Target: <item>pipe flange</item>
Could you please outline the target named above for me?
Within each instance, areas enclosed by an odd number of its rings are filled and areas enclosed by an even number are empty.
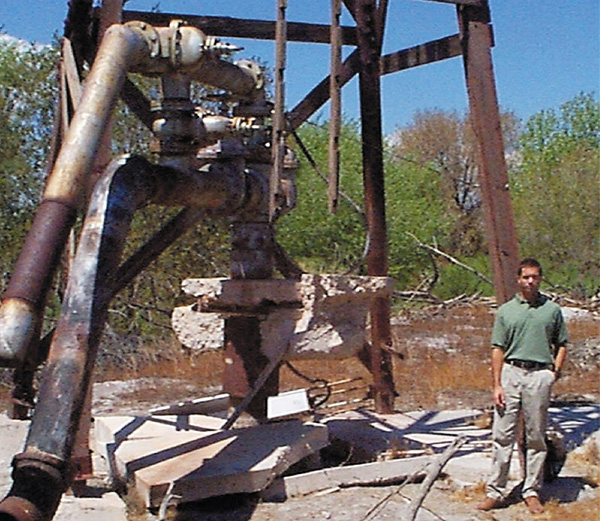
[[[145,22],[137,21],[126,22],[125,26],[129,27],[141,33],[146,41],[147,41],[150,52],[150,56],[152,59],[161,57],[161,51],[160,38],[158,32],[155,27]]]
[[[265,79],[263,70],[259,63],[253,60],[244,59],[237,62],[236,63],[237,66],[247,72],[247,74],[253,78],[255,83],[255,90],[259,91],[264,88],[265,84]]]
[[[58,486],[64,486],[69,479],[71,471],[69,463],[58,457],[40,450],[28,446],[25,451],[14,456],[12,463],[14,473],[29,469],[34,469],[34,472],[43,472],[47,477],[52,479]]]
[[[23,498],[15,496],[9,496],[0,502],[0,520],[15,521],[44,521],[44,515],[33,503]]]
[[[169,43],[170,47],[170,51],[169,55],[172,66],[177,70],[182,64],[182,57],[183,53],[182,46],[182,40],[183,36],[180,28],[185,25],[183,20],[172,20],[169,24],[170,34]]]

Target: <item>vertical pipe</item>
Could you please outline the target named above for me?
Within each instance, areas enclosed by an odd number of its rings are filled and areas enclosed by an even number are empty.
[[[272,138],[272,167],[270,179],[270,186],[269,207],[271,219],[273,219],[277,205],[277,198],[279,187],[279,181],[282,175],[285,152],[285,83],[284,79],[286,63],[286,51],[287,29],[286,16],[287,0],[277,0],[276,39],[275,95],[274,106]]]
[[[472,122],[478,143],[480,156],[480,182],[485,213],[485,221],[490,259],[494,277],[494,287],[499,304],[508,300],[516,293],[516,274],[519,260],[518,245],[510,196],[507,169],[504,153],[504,146],[491,55],[492,38],[488,3],[477,6],[457,5],[458,20],[463,49],[463,58]]]
[[[225,366],[223,380],[223,390],[231,395],[233,405],[238,405],[252,391],[264,369],[269,365],[269,358],[261,352],[262,341],[260,329],[260,321],[256,315],[226,317],[224,328],[225,344]],[[232,224],[231,239],[232,246],[231,261],[231,275],[233,279],[267,279],[272,277],[273,263],[273,234],[271,225],[266,218],[263,222],[236,222]],[[267,397],[277,394],[279,386],[279,374],[276,368],[248,405],[245,411],[252,417],[260,421],[267,417]]]
[[[363,175],[364,179],[366,217],[370,236],[370,242],[367,258],[368,274],[372,276],[386,276],[388,271],[383,159],[380,83],[379,67],[381,46],[378,25],[379,16],[374,0],[359,0],[356,5],[356,15],[360,62],[359,82],[362,134]],[[371,307],[371,343],[369,357],[370,369],[373,379],[373,388],[376,411],[380,413],[392,413],[394,408],[394,388],[392,372],[391,355],[381,347],[391,344],[390,311],[389,298],[376,298]]]
[[[342,38],[340,21],[341,15],[341,0],[331,0],[331,51],[330,96],[331,101],[330,110],[329,135],[329,164],[328,187],[328,197],[329,211],[335,214],[338,204],[340,158],[339,143],[341,124],[341,79],[340,75],[341,61],[341,50]]]

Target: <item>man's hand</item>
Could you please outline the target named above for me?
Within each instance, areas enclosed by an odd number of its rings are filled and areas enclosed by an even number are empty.
[[[494,385],[493,396],[494,405],[500,408],[504,408],[506,403],[505,398],[505,394],[502,386],[500,385],[496,385],[495,387]]]

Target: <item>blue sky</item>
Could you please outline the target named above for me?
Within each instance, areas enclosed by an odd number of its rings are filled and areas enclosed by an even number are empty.
[[[600,2],[596,0],[490,0],[496,45],[492,52],[499,101],[502,110],[510,110],[523,120],[543,109],[557,108],[580,92],[595,92],[597,98],[600,88]],[[383,89],[384,131],[388,133],[410,122],[416,111],[434,109],[465,111],[468,105],[461,57],[386,76],[382,81]],[[390,0],[384,54],[453,34],[457,32],[455,9],[452,4],[422,0]],[[3,0],[0,4],[0,25],[6,34],[41,43],[50,43],[53,34],[61,35],[67,8],[67,0],[36,0],[30,3],[19,0]],[[329,72],[329,51],[327,45],[291,43],[288,48],[288,62],[286,78],[286,105],[291,109],[319,81]],[[195,0],[129,0],[127,9],[147,10],[158,3],[161,11],[210,15],[221,15],[260,19],[275,19],[276,0],[245,1],[237,0],[205,1]],[[329,0],[288,0],[288,20],[322,23],[329,23]],[[237,58],[259,56],[267,63],[274,63],[274,47],[272,42],[232,41],[246,47]],[[344,88],[343,109],[346,116],[358,117],[357,84],[354,80]],[[328,105],[317,114],[323,121],[328,117]],[[350,23],[349,15],[345,13],[344,23]]]

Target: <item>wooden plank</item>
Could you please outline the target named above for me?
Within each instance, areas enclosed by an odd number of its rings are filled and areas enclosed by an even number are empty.
[[[462,54],[462,48],[459,35],[455,34],[447,37],[409,48],[390,54],[383,56],[381,62],[381,74],[384,75],[396,72],[410,68],[458,56]]]
[[[465,46],[463,57],[472,125],[478,142],[480,167],[479,174],[489,255],[494,276],[494,284],[497,301],[501,303],[511,299],[517,289],[515,275],[517,271],[519,259],[519,249],[512,206],[504,147],[491,53],[493,39],[487,2],[479,9],[460,7],[457,11],[459,25]]]
[[[154,13],[139,11],[123,11],[123,22],[136,20],[144,21],[157,26],[167,26],[172,19],[183,19],[188,24],[195,27],[212,36],[275,40],[276,36],[276,22],[272,21],[211,16],[201,16],[184,14],[164,13]],[[288,22],[288,41],[319,43],[330,43],[330,25],[293,22]],[[356,31],[354,27],[345,26],[341,28],[343,45],[356,46]]]
[[[430,63],[462,54],[462,49],[459,36],[455,35],[386,55],[381,58],[380,75],[388,74],[416,66]],[[288,113],[288,119],[292,128],[296,129],[309,118],[323,105],[329,100],[330,76],[327,76],[311,90],[311,92]],[[358,50],[354,50],[341,65],[339,73],[339,82],[340,88],[350,81],[358,73]]]

